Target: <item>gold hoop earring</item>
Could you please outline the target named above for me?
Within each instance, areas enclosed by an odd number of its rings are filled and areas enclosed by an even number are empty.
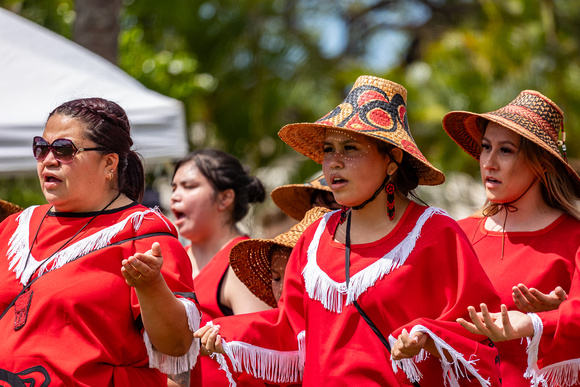
[[[113,170],[110,170],[106,178],[108,181],[112,181],[114,177],[114,173]]]

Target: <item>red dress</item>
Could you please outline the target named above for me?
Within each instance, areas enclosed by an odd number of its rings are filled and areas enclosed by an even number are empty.
[[[243,240],[249,239],[249,236],[242,236],[234,239],[221,249],[200,272],[194,279],[194,285],[197,290],[196,294],[202,313],[201,327],[213,319],[226,316],[219,303],[220,284],[229,267],[229,254],[234,245]],[[235,373],[233,375],[224,369],[220,369],[220,365],[208,356],[200,357],[200,361],[194,370],[194,376],[201,373],[201,385],[206,387],[230,387],[230,378],[236,378],[240,384],[246,386],[264,386],[264,382],[252,378],[248,375],[239,375]],[[196,378],[192,378],[191,386],[196,387],[200,386],[197,382]],[[226,360],[220,355],[216,354],[214,357],[219,357],[223,364]]]
[[[512,287],[522,283],[529,288],[533,287],[546,294],[560,286],[568,293],[568,300],[561,304],[559,310],[539,313],[533,318],[542,326],[536,327],[536,341],[540,343],[540,355],[537,365],[534,357],[537,352],[537,345],[531,347],[530,359],[526,353],[527,341],[515,340],[497,343],[500,356],[502,378],[505,386],[530,386],[531,382],[535,385],[543,379],[550,382],[549,386],[567,383],[566,386],[579,385],[580,353],[580,329],[576,326],[580,316],[573,317],[573,305],[579,302],[580,288],[576,287],[580,246],[580,221],[568,215],[563,215],[547,227],[541,230],[530,232],[496,232],[485,230],[483,218],[471,217],[458,222],[472,243],[481,263],[508,310],[518,310],[512,298]],[[524,376],[528,367],[528,360],[531,366],[527,376],[532,378],[532,382]],[[537,335],[538,328],[543,330],[544,335]],[[502,238],[504,247],[502,260]]]
[[[382,386],[411,385],[407,376],[425,386],[443,386],[445,380],[452,385],[499,386],[499,370],[495,363],[498,352],[489,341],[470,334],[454,321],[459,317],[467,317],[467,306],[487,302],[499,306],[499,299],[479,263],[467,239],[457,224],[441,210],[411,203],[394,230],[378,241],[351,246],[351,281],[347,292],[345,284],[345,247],[333,238],[340,217],[337,212],[327,214],[307,229],[293,250],[286,271],[282,296],[278,309],[262,312],[216,319],[212,323],[219,325],[225,349],[237,368],[273,382],[288,383],[303,379],[304,385],[345,386]],[[443,362],[423,351],[413,359],[393,362],[388,352],[351,303],[355,299],[392,344],[403,329],[425,332],[432,337],[440,352],[446,350],[452,355],[452,362]]]
[[[142,326],[139,303],[134,288],[127,285],[121,273],[121,261],[135,253],[148,251],[154,241],[160,242],[164,260],[162,273],[168,286],[185,306],[191,330],[196,330],[201,317],[194,302],[190,261],[178,240],[176,230],[166,218],[158,212],[134,203],[125,207],[106,211],[99,215],[64,248],[50,259],[52,254],[85,225],[97,213],[48,213],[49,205],[31,207],[5,220],[0,226],[0,314],[4,311],[26,285],[30,283],[31,297],[28,309],[18,301],[0,320],[0,383],[27,379],[35,381],[36,385],[98,386],[119,385],[166,386],[166,376],[159,371],[182,373],[194,366],[200,346],[195,339],[188,354],[178,358],[163,355],[153,348]],[[15,320],[15,310],[25,311]]]

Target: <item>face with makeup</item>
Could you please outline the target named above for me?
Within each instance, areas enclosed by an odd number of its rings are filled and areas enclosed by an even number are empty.
[[[522,139],[520,135],[494,122],[490,122],[487,126],[481,142],[482,151],[479,159],[481,176],[485,189],[487,199],[492,202],[499,203],[508,203],[516,200],[524,194],[535,181],[536,177],[520,149]]]
[[[324,155],[323,164],[323,172],[336,200],[339,204],[351,207],[362,204],[366,200],[370,198],[381,185],[386,177],[390,161],[387,155],[380,152],[376,144],[367,136],[347,131],[328,129],[325,134],[325,138],[323,146]],[[384,191],[379,195],[385,195]]]

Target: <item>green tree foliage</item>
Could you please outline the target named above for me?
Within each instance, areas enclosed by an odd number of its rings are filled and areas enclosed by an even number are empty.
[[[580,72],[578,56],[580,9],[568,0],[291,0],[177,0],[167,3],[150,0],[125,0],[121,21],[119,66],[150,88],[183,101],[187,111],[191,147],[216,146],[234,154],[253,167],[272,165],[284,155],[304,160],[278,139],[276,133],[285,124],[295,122],[313,122],[340,102],[358,75],[367,74],[382,76],[402,84],[408,89],[409,121],[417,142],[428,158],[445,171],[460,170],[476,173],[478,166],[447,137],[441,127],[441,119],[449,110],[491,111],[510,101],[523,89],[537,89],[558,103],[564,109],[569,156],[578,158],[580,148],[577,107],[580,100]],[[70,38],[74,11],[74,0],[0,0],[0,6],[9,8]],[[297,165],[294,181],[302,180],[320,168],[308,161]]]

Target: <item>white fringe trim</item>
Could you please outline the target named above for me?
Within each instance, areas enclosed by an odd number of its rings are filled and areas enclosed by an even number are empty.
[[[303,370],[303,354],[301,355],[300,350],[296,351],[278,351],[255,346],[247,343],[236,341],[228,343],[222,338],[221,342],[224,350],[231,361],[235,372],[246,372],[255,377],[269,382],[280,383],[297,383],[302,380]],[[235,386],[235,383],[231,377],[231,374],[224,359],[217,356],[210,356],[217,361],[228,376],[230,382],[230,386]],[[303,331],[298,336],[299,343],[304,336]],[[206,325],[215,326],[210,320]]]
[[[531,379],[529,384],[533,387],[537,387],[541,386],[545,387],[560,386],[565,387],[574,385],[580,382],[580,359],[574,359],[553,364],[539,369],[537,363],[538,358],[539,346],[543,333],[543,323],[537,314],[533,313],[528,313],[532,321],[534,332],[532,338],[527,337],[528,345],[527,351],[528,355],[528,365],[524,377]]]
[[[403,265],[414,248],[426,221],[434,214],[448,216],[445,211],[434,207],[428,207],[417,221],[413,229],[401,243],[375,262],[351,277],[348,291],[345,282],[338,283],[330,278],[317,264],[317,252],[321,236],[329,219],[334,212],[325,214],[320,222],[307,251],[307,263],[302,273],[305,283],[305,288],[310,298],[321,302],[326,309],[341,314],[343,306],[349,305],[370,287],[374,286],[376,282],[392,271]]]
[[[200,340],[194,339],[188,351],[185,355],[177,357],[166,355],[156,350],[153,346],[146,331],[144,331],[143,337],[149,358],[149,367],[157,369],[166,374],[174,375],[183,373],[191,370],[196,364],[200,349]],[[201,313],[193,302],[184,298],[177,298],[185,307],[188,320],[189,329],[193,332],[198,331],[201,320]]]
[[[459,387],[459,377],[469,377],[468,373],[480,382],[480,386],[491,386],[490,381],[485,379],[480,375],[474,365],[478,359],[470,360],[466,360],[462,354],[457,351],[427,328],[421,325],[415,325],[408,334],[411,335],[417,332],[422,332],[428,334],[434,341],[436,348],[441,357],[440,361],[442,365],[444,382],[446,386]],[[399,368],[403,370],[411,382],[419,382],[422,376],[416,364],[415,363],[425,359],[426,355],[421,353],[413,358],[408,359],[396,360],[391,359],[393,370],[396,374]],[[389,339],[392,347],[397,340],[391,335]],[[445,351],[451,356],[452,362],[446,360]]]
[[[580,358],[566,361],[553,364],[545,367],[538,371],[540,372],[532,375],[531,387],[539,386],[558,387],[563,387],[574,386],[580,382]]]
[[[299,362],[300,371],[302,372],[304,371],[305,357],[305,334],[306,334],[305,330],[303,330],[297,335],[298,347],[300,363]]]
[[[171,231],[171,229],[157,208],[134,213],[118,223],[80,240],[68,246],[47,260],[40,259],[40,261],[34,258],[32,254],[28,257],[30,250],[29,244],[30,234],[30,220],[34,210],[37,206],[26,208],[17,218],[18,226],[8,243],[9,248],[7,254],[7,258],[10,262],[9,267],[16,275],[16,279],[20,279],[20,283],[24,286],[30,281],[32,275],[37,271],[38,276],[61,267],[80,256],[86,255],[92,251],[105,247],[110,243],[112,238],[125,228],[126,224],[131,221],[136,232],[139,229],[145,217],[149,214],[155,215],[161,219]],[[46,268],[50,266],[50,270]]]

